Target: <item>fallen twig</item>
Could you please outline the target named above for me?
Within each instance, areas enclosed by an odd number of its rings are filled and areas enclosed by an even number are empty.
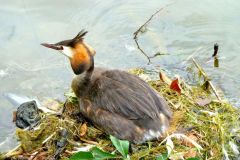
[[[90,140],[85,139],[81,137],[80,140],[89,144],[98,145],[98,143]]]
[[[148,60],[148,64],[151,63],[151,58],[153,58],[159,55],[163,55],[160,53],[156,54],[153,56],[148,56],[148,55],[140,46],[138,42],[138,36],[141,31],[142,33],[142,31],[154,17],[155,16],[164,9],[169,6],[173,4],[174,3],[171,3],[163,7],[158,10],[148,18],[146,22],[142,25],[133,33],[134,37],[133,38],[137,46],[137,47],[141,52]]]
[[[200,65],[196,62],[194,58],[192,58],[192,60],[195,66],[198,68],[199,72],[201,72],[201,73],[203,76],[206,82],[207,80],[209,84],[209,85],[212,89],[213,92],[217,98],[220,102],[222,101],[220,97],[217,92],[217,91],[210,80],[205,72]]]

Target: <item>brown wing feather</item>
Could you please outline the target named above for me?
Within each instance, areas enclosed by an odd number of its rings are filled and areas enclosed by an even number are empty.
[[[100,106],[104,109],[112,113],[116,113],[120,115],[129,119],[146,119],[150,118],[153,119],[157,117],[161,112],[165,115],[170,118],[171,114],[166,103],[164,99],[157,94],[149,85],[138,77],[134,75],[129,74],[129,73],[117,70],[107,71],[102,73],[101,75],[94,83],[91,90],[91,100],[94,106]]]

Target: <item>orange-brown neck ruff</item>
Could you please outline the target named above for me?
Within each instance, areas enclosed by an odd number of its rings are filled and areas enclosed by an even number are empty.
[[[73,47],[75,48],[72,48],[73,52],[73,57],[71,59],[71,65],[73,70],[75,74],[80,74],[84,72],[85,71],[90,68],[91,64],[91,60],[90,56],[89,51],[84,45],[85,44],[77,44]]]

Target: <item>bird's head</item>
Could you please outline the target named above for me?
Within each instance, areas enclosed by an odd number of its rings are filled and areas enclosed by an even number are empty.
[[[87,31],[82,30],[72,39],[61,41],[57,43],[53,44],[45,43],[40,44],[48,48],[54,49],[58,51],[69,58],[71,65],[72,68],[75,74],[80,74],[90,69],[94,65],[93,58],[96,52],[95,51],[93,48],[83,41],[84,39],[85,34],[86,36]]]

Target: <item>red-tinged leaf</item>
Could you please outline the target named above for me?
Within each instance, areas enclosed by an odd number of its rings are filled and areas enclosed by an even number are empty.
[[[211,103],[212,100],[210,99],[206,98],[204,99],[200,99],[196,100],[196,102],[199,106],[203,106],[202,107],[207,105]]]
[[[174,90],[180,94],[181,94],[181,87],[180,87],[178,79],[174,79],[176,80],[173,80],[170,86],[171,89]]]

